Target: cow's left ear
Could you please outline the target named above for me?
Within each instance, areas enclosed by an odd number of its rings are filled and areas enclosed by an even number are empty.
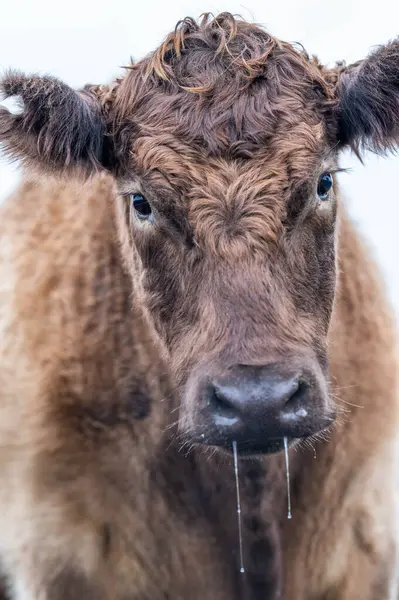
[[[394,41],[379,48],[364,60],[341,70],[337,87],[338,103],[338,129],[339,141],[342,146],[349,145],[358,151],[364,149],[369,149],[381,153],[397,148],[399,141],[399,37]]]
[[[77,92],[54,77],[26,76],[17,72],[9,72],[0,82],[0,91],[2,98],[16,97],[20,105],[20,109],[16,115],[0,105],[0,143],[8,155],[21,160],[29,165],[45,171],[62,172],[78,167],[88,173],[99,170],[108,163],[105,154],[105,124],[99,99],[89,91]]]

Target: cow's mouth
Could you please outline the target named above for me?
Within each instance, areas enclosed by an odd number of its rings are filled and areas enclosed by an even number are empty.
[[[275,454],[283,451],[285,447],[284,438],[279,438],[268,438],[261,441],[245,440],[237,441],[237,451],[240,457],[253,457],[270,454]],[[213,444],[209,441],[204,443],[203,439],[200,444],[216,448],[225,453],[229,454],[233,454],[233,444],[227,441],[223,443]],[[299,438],[286,438],[288,446],[291,447],[295,445],[299,442]]]
[[[230,428],[224,428],[209,427],[209,423],[196,424],[200,429],[191,430],[187,440],[192,444],[209,447],[230,455],[233,453],[233,444],[236,444],[237,452],[240,457],[251,457],[280,453],[287,447],[294,447],[302,441],[313,437],[321,432],[330,430],[334,422],[334,414],[331,410],[317,417],[301,423],[301,427],[277,427],[267,423],[258,423],[254,426],[243,429],[239,426],[235,427],[233,422]]]
[[[248,456],[246,457],[257,455],[278,453],[284,449],[284,438],[269,438],[263,443],[237,442],[237,450],[239,455],[243,457]],[[232,446],[227,450],[232,452]],[[291,445],[291,440],[289,440],[289,444]]]

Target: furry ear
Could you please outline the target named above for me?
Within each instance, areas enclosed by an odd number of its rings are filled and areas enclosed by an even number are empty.
[[[338,116],[339,138],[342,145],[350,145],[358,152],[362,149],[368,149],[382,153],[388,150],[395,150],[399,142],[399,37],[388,44],[379,48],[367,58],[360,62],[343,69],[340,74],[337,90],[338,94]]]
[[[74,166],[78,166],[89,172],[100,168],[103,161],[104,127],[100,104],[96,97],[86,92],[77,92],[53,77],[26,76],[17,72],[8,72],[0,82],[0,92],[3,99],[16,96],[21,104],[21,109],[17,114],[13,114],[0,105],[0,141],[6,152],[13,158],[21,159],[25,163],[45,170],[64,171]]]

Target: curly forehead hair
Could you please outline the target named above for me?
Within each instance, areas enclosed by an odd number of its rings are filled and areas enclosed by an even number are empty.
[[[397,139],[398,83],[397,74],[399,39],[377,49],[367,58],[348,66],[342,63],[327,69],[300,47],[278,40],[258,25],[246,22],[228,13],[223,13],[216,17],[206,14],[197,22],[190,18],[183,19],[152,54],[126,68],[125,74],[108,85],[89,85],[78,91],[53,77],[8,72],[0,82],[0,91],[6,96],[20,96],[24,107],[23,114],[13,115],[0,106],[0,141],[11,156],[20,158],[27,164],[46,170],[68,170],[78,168],[87,171],[106,168],[119,178],[132,168],[132,147],[139,138],[165,135],[180,153],[197,152],[205,166],[210,156],[227,158],[255,158],[259,153],[278,158],[280,164],[302,148],[314,156],[349,146],[358,151],[369,148],[380,153],[396,148]]]
[[[259,26],[240,20],[227,12],[215,18],[206,13],[198,23],[190,18],[182,20],[156,51],[144,59],[128,67],[129,72],[119,83],[116,90],[115,118],[120,122],[132,121],[138,134],[151,135],[161,129],[214,154],[228,151],[235,156],[249,156],[269,142],[273,136],[296,126],[300,120],[311,128],[322,123],[328,135],[328,113],[333,111],[335,79],[331,74],[327,75],[316,59],[308,56],[303,49],[278,40]]]

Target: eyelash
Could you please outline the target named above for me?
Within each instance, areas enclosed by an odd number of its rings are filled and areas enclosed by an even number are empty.
[[[332,174],[345,173],[347,173],[351,171],[351,169],[349,168],[336,168],[334,169],[329,169],[328,172]]]

